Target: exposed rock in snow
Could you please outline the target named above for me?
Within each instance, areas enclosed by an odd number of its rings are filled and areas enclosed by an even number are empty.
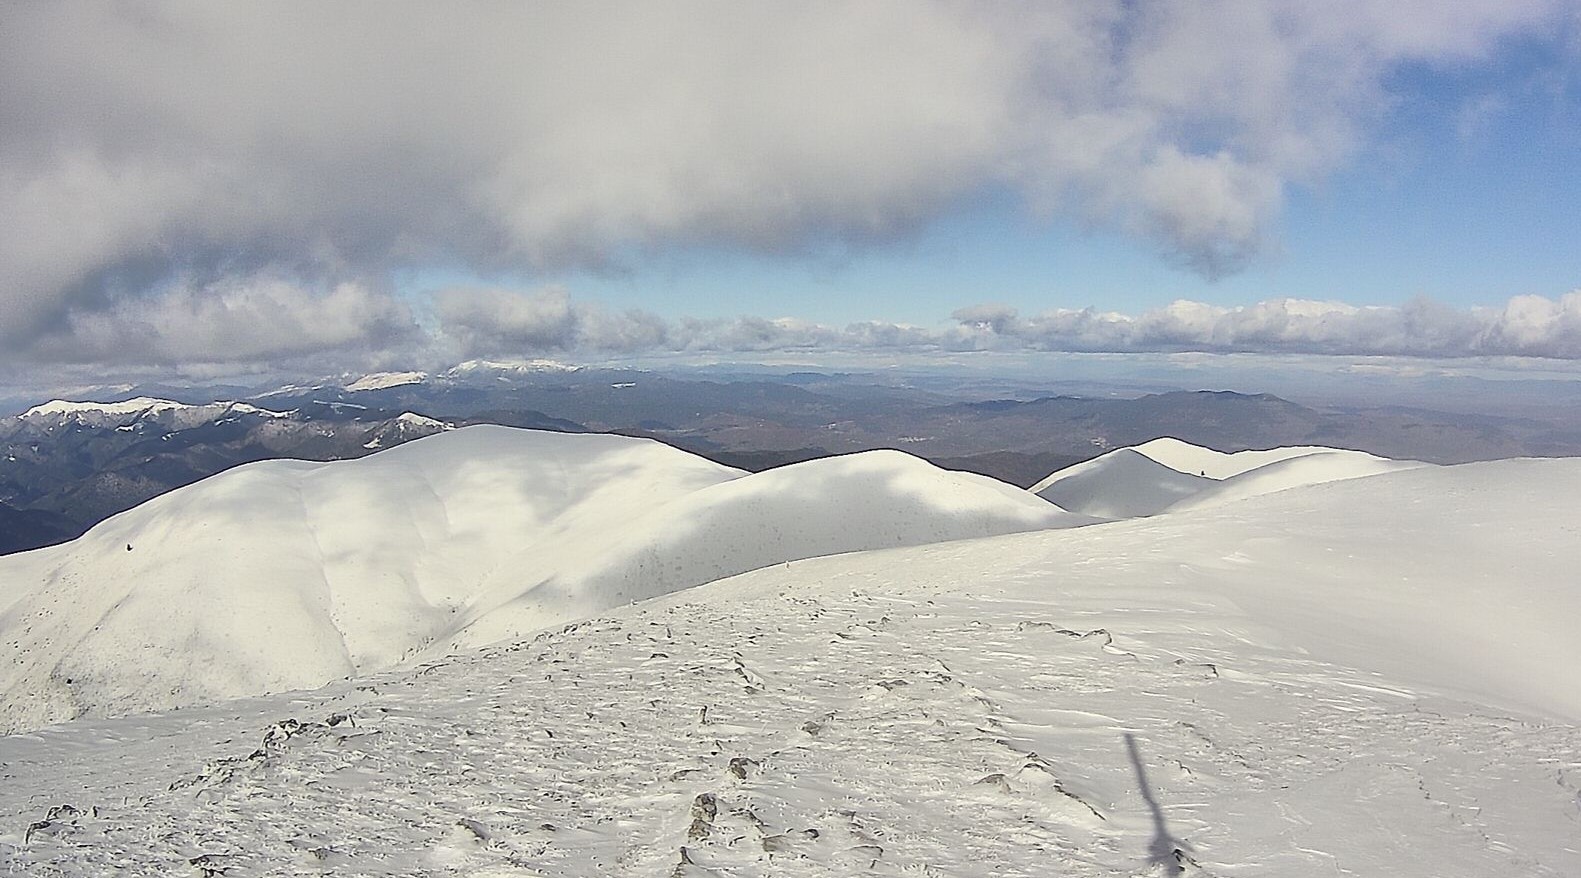
[[[363,444],[364,448],[375,449],[394,446],[411,440],[455,429],[455,426],[439,420],[410,412],[404,412],[373,432],[370,438]]]

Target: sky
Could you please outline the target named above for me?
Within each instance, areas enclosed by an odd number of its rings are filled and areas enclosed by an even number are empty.
[[[0,368],[9,376],[215,374],[270,368],[302,372],[432,366],[468,358],[615,357],[701,351],[746,359],[774,352],[1158,352],[1581,360],[1581,151],[1581,0],[1202,2],[1095,0],[1079,3],[536,4],[202,3],[5,4],[0,11]]]

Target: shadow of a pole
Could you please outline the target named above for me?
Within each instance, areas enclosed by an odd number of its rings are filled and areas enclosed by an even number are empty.
[[[1165,876],[1181,876],[1184,872],[1183,862],[1186,858],[1180,842],[1169,831],[1164,814],[1147,779],[1146,771],[1140,756],[1134,736],[1125,732],[1124,737],[1129,756],[1135,771],[1140,792],[1151,813],[1154,826],[1154,833],[1148,849],[1148,857],[1150,865],[1161,865]]]

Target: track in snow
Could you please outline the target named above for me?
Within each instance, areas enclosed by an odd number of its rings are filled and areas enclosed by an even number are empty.
[[[6,741],[0,864],[25,874],[218,874],[717,875],[1199,875],[1334,874],[1559,876],[1577,874],[1581,857],[1558,842],[1581,828],[1574,798],[1581,783],[1581,734],[1574,728],[1482,713],[1461,703],[1405,697],[1358,672],[1236,642],[1219,651],[1157,649],[1127,630],[1086,630],[1079,607],[1060,614],[1019,587],[860,589],[838,581],[819,588],[720,605],[708,591],[586,622],[526,643],[315,694],[99,724],[124,738],[90,745],[64,727]],[[1144,607],[1130,615],[1139,630],[1153,622]]]

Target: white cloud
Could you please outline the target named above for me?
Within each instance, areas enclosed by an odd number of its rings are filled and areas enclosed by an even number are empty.
[[[1089,310],[1060,310],[1028,318],[1011,317],[990,326],[977,320],[973,308],[955,312],[962,325],[979,333],[984,347],[1065,351],[1148,352],[1191,351],[1368,355],[1436,357],[1515,356],[1581,359],[1581,290],[1553,300],[1539,296],[1517,296],[1502,308],[1456,309],[1421,297],[1398,307],[1359,307],[1343,303],[1288,299],[1269,300],[1246,306],[1224,307],[1183,300],[1136,315]]]
[[[746,354],[803,351],[853,352],[866,350],[1107,352],[1112,353],[1230,352],[1447,358],[1509,356],[1581,359],[1581,290],[1554,300],[1538,296],[1517,296],[1502,308],[1457,309],[1421,297],[1398,307],[1359,307],[1340,302],[1280,299],[1231,308],[1184,300],[1137,314],[1088,309],[1061,309],[1026,317],[1004,304],[981,304],[959,308],[951,315],[956,325],[936,329],[872,321],[837,327],[789,317],[667,320],[642,312],[615,313],[596,305],[574,302],[562,287],[534,291],[480,290],[452,291],[440,297],[443,336],[467,357],[558,351],[594,353],[712,352]]]
[[[436,5],[353,3],[197,4],[149,1],[111,4],[6,3],[0,14],[0,342],[18,351],[72,323],[106,346],[115,329],[86,315],[138,321],[137,297],[148,297],[142,323],[158,322],[171,278],[293,276],[321,285],[352,277],[375,289],[392,268],[458,263],[479,271],[594,266],[691,243],[789,253],[835,241],[843,249],[903,234],[990,186],[1018,192],[1031,207],[1147,236],[1173,259],[1210,275],[1235,270],[1258,250],[1290,184],[1315,179],[1355,155],[1369,124],[1388,107],[1384,78],[1400,62],[1449,63],[1482,57],[1508,35],[1540,29],[1571,5],[1562,0],[1461,0],[1176,3],[1157,0],[1022,5],[900,1],[792,6],[717,3]],[[618,347],[656,344],[653,319],[608,314],[572,322]],[[809,336],[806,327],[740,327],[734,333]],[[211,357],[227,353],[163,340],[155,348]],[[565,332],[521,314],[517,331]],[[225,295],[225,284],[198,283],[192,295]],[[195,338],[225,339],[225,331],[195,328]],[[181,307],[222,321],[228,310]]]

